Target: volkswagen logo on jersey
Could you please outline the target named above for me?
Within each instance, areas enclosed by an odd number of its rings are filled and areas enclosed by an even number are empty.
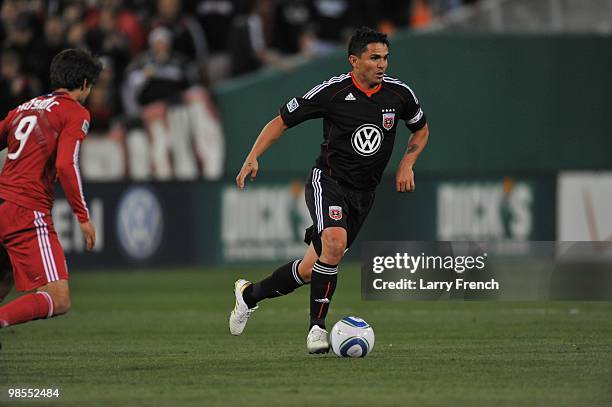
[[[144,260],[155,254],[160,245],[163,232],[163,212],[157,197],[150,189],[138,186],[128,189],[121,198],[118,206],[117,223],[117,231],[120,243],[125,252],[132,258],[136,260]]]
[[[352,136],[351,141],[353,148],[359,155],[366,156],[370,156],[376,153],[381,147],[384,136],[382,131],[378,126],[371,124],[365,124],[358,127],[354,132]]]

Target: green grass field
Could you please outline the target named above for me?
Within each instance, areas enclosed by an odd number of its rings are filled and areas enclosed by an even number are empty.
[[[61,405],[250,405],[292,406],[335,405],[509,405],[612,405],[612,303],[456,302],[365,302],[360,299],[358,267],[343,267],[329,320],[330,325],[345,314],[365,317],[376,330],[376,347],[366,359],[341,359],[331,355],[308,356],[305,347],[308,312],[308,289],[302,289],[293,295],[265,302],[254,315],[242,337],[233,337],[228,334],[227,316],[233,306],[232,281],[241,274],[254,280],[266,274],[266,269],[181,270],[83,273],[72,273],[73,310],[66,316],[0,330],[0,387],[62,387]]]

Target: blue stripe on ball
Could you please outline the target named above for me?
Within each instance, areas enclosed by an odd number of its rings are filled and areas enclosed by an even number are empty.
[[[368,352],[368,345],[366,341],[362,338],[358,337],[353,337],[346,340],[341,344],[340,349],[341,356],[346,357],[352,357],[348,353],[350,348],[357,345],[361,347],[361,353],[360,357],[365,357]]]
[[[351,326],[359,328],[368,328],[369,324],[366,322],[362,320],[358,320],[353,317],[346,317],[341,320],[341,321]]]

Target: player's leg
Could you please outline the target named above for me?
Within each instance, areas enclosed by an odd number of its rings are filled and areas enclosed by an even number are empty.
[[[38,319],[47,318],[67,312],[70,307],[70,300],[68,286],[68,276],[64,255],[49,215],[38,212],[34,212],[18,207],[13,218],[20,231],[14,234],[11,239],[3,243],[9,254],[14,270],[16,290],[28,293],[0,307],[0,326],[14,325]],[[32,227],[27,228],[19,222],[32,223]]]
[[[271,274],[259,282],[253,283],[243,279],[236,280],[234,287],[235,306],[229,316],[229,330],[234,335],[240,335],[243,331],[250,316],[257,308],[257,303],[265,299],[273,298],[289,294],[309,281],[312,268],[318,257],[311,243],[312,226],[306,232],[306,243],[310,245],[303,258],[282,265]],[[306,201],[314,221],[314,188],[310,181],[306,186],[305,193]],[[308,276],[307,280],[301,276]]]
[[[314,263],[311,279],[310,306],[310,328],[307,338],[306,343],[309,353],[327,353],[330,347],[328,333],[325,327],[325,321],[335,290],[337,282],[338,265],[343,257],[347,243],[347,232],[345,228],[339,227],[330,227],[323,230],[321,234],[321,254],[318,260]]]
[[[316,251],[312,242],[311,241],[303,258],[298,267],[298,272],[303,282],[310,283],[313,269],[315,263],[318,259],[318,255]]]
[[[310,229],[306,239],[311,241],[318,256],[312,268],[310,294],[310,328],[307,338],[307,348],[310,353],[323,353],[329,351],[329,343],[325,326],[325,320],[336,286],[338,265],[343,256],[347,243],[347,224],[348,208],[346,204],[344,191],[336,181],[318,169],[314,169],[311,178],[311,186],[307,185],[305,192],[307,205],[313,220],[313,227]]]
[[[337,280],[338,266],[344,254],[347,243],[347,230],[341,227],[330,227],[323,230],[321,237],[321,244],[322,246],[320,258],[314,263],[311,279],[310,312],[310,328],[316,325],[325,330],[325,319],[336,288]]]
[[[0,272],[3,275],[0,275],[0,303],[2,303],[6,297],[10,292],[12,288],[12,279],[10,275],[13,273]]]
[[[335,180],[320,170],[315,168],[305,190],[306,202],[313,221],[313,225],[306,237],[313,245],[318,257],[313,266],[311,275],[310,328],[315,326],[325,330],[325,317],[335,289],[337,278],[337,268],[347,246],[348,208],[345,197],[345,192]]]
[[[252,283],[247,282],[246,286],[243,290],[242,295],[245,302],[250,308],[256,307],[258,302],[265,299],[274,298],[291,293],[296,289],[310,282],[313,267],[318,258],[318,256],[312,244],[311,243],[302,259],[295,260],[281,266],[270,275],[258,282]]]
[[[277,268],[272,274],[260,281],[253,283],[243,279],[236,280],[234,288],[235,300],[235,306],[230,314],[229,323],[230,332],[234,335],[241,335],[251,314],[258,308],[257,303],[265,299],[274,298],[289,294],[308,282],[301,277],[301,273],[306,273],[309,266],[311,271],[313,265],[316,260],[314,248],[309,247],[303,259],[294,260]]]
[[[0,245],[0,304],[11,290],[13,284],[12,277],[13,272],[8,255],[2,245]],[[0,350],[2,347],[1,342],[0,344]],[[0,322],[0,328],[2,325]]]
[[[11,263],[8,254],[2,245],[0,245],[0,303],[2,303],[4,299],[10,292],[12,288],[13,284],[13,271]]]
[[[70,309],[70,302],[68,280],[59,280],[47,284],[39,288],[34,292],[26,294],[17,298],[4,306],[0,307],[0,326],[2,327],[24,323],[35,320],[49,318],[64,314]]]
[[[48,283],[35,291],[38,293],[45,293],[49,295],[52,301],[53,307],[52,317],[67,313],[71,307],[71,303],[69,285],[68,280],[60,280]]]
[[[346,229],[339,227],[327,227],[319,234],[313,233],[317,230],[313,228],[312,241],[316,251],[320,254],[314,263],[311,273],[310,306],[310,326],[306,341],[306,346],[310,354],[327,353],[330,347],[328,333],[325,327],[325,319],[335,291],[337,280],[337,267],[343,255],[346,244]]]
[[[283,265],[278,268],[271,274],[260,281],[246,286],[243,291],[243,297],[246,304],[251,308],[257,307],[257,303],[265,299],[275,298],[281,296],[289,294],[306,283],[299,274],[298,269],[303,259],[297,259]]]
[[[310,282],[313,267],[318,258],[312,242],[309,246],[302,259],[292,261],[280,267],[267,277],[260,281],[249,285],[243,290],[243,297],[247,305],[251,308],[255,307],[259,301],[270,298],[275,298],[282,295],[286,295],[305,284]]]

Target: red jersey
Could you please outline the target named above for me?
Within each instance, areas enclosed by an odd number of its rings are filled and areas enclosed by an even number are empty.
[[[90,117],[89,112],[67,93],[57,92],[38,97],[22,104],[8,113],[5,119],[0,122],[0,151],[8,147],[8,155],[0,177],[0,198],[32,210],[50,213],[54,198],[53,184],[58,178],[75,215],[81,223],[89,220],[89,212],[84,198],[78,162],[80,145],[88,132]]]

